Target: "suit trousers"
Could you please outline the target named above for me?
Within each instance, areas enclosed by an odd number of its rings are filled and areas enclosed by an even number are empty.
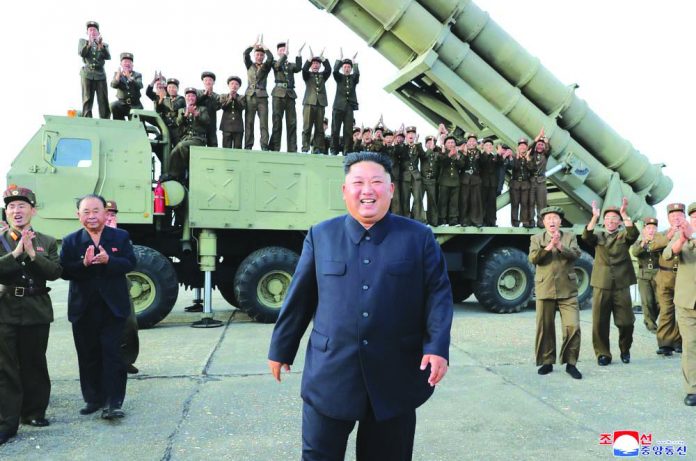
[[[659,311],[659,309],[656,298],[656,284],[654,276],[651,280],[643,279],[638,279],[637,281],[641,302],[643,318],[645,326],[651,332],[656,333],[657,329],[657,322]]]
[[[403,181],[401,191],[401,203],[404,215],[421,222],[425,222],[425,217],[423,211],[423,192],[421,179],[412,179],[409,181]],[[411,207],[411,196],[413,196],[413,204]]]
[[[693,308],[689,309],[677,307],[677,318],[682,336],[682,342],[683,350],[681,360],[681,367],[685,381],[684,388],[687,394],[696,394],[696,309]]]
[[[115,317],[111,310],[101,298],[94,301],[84,314],[72,324],[74,341],[77,353],[81,388],[84,402],[120,408],[125,397],[127,375],[121,352],[121,346],[125,324],[125,319]]]
[[[113,120],[125,120],[130,114],[131,109],[144,109],[141,103],[137,102],[137,104],[129,104],[124,101],[120,100],[115,100],[111,105],[111,111],[113,115]]]
[[[334,156],[340,151],[345,153],[352,152],[353,148],[353,143],[352,132],[354,121],[354,112],[352,107],[349,107],[344,110],[333,110],[331,124],[332,124],[331,135],[331,152]],[[341,133],[341,127],[344,143],[341,147],[339,141]]]
[[[530,180],[529,203],[529,208],[530,210],[529,215],[531,224],[534,225],[534,215],[536,209],[536,225],[539,227],[543,227],[543,221],[540,213],[542,209],[547,208],[547,189],[545,179],[544,182],[539,183],[535,177]]]
[[[243,132],[229,132],[225,131],[223,133],[222,148],[230,148],[241,149],[243,140]]]
[[[524,226],[529,226],[531,219],[529,213],[529,193],[530,185],[529,181],[525,181],[511,180],[509,184],[509,191],[511,207],[511,223],[513,227],[518,227],[521,221]]]
[[[593,325],[593,345],[596,356],[604,355],[611,358],[609,338],[610,334],[610,319],[613,313],[614,323],[619,331],[619,346],[621,353],[629,353],[633,340],[633,333],[635,321],[629,287],[612,289],[605,289],[593,287],[592,321]]]
[[[254,141],[255,118],[258,114],[260,128],[261,146],[261,150],[269,150],[268,113],[268,97],[251,96],[246,96],[245,127],[245,149],[253,149]]]
[[[567,363],[574,366],[578,361],[581,339],[581,334],[579,320],[579,309],[577,297],[561,299],[536,299],[536,366],[556,363],[556,334],[555,321],[556,309],[560,311],[563,339],[560,351],[560,364]]]
[[[437,192],[437,181],[434,179],[423,179],[423,184],[426,197],[427,210],[426,211],[426,222],[432,226],[437,226],[439,221],[438,213]]]
[[[313,141],[314,153],[327,153],[328,146],[325,146],[325,141],[323,127],[323,122],[325,111],[325,107],[317,105],[303,105],[303,119],[302,142],[302,152],[308,152],[310,148],[310,140],[313,134]]]
[[[97,97],[97,101],[99,108],[99,115],[101,119],[109,119],[111,116],[110,106],[108,100],[108,89],[106,79],[100,80],[92,80],[82,77],[82,116],[92,118],[92,107],[93,107],[95,92]]]
[[[358,421],[358,429],[356,441],[356,461],[408,461],[412,459],[413,443],[415,433],[416,419],[415,408],[404,415],[384,421],[377,421],[369,408],[366,416]],[[348,438],[357,421],[347,421],[334,419],[320,413],[305,401],[303,405],[302,428],[302,461],[344,461]]]
[[[168,174],[177,179],[184,180],[189,169],[190,149],[191,146],[205,146],[205,142],[199,138],[195,137],[193,138],[186,138],[179,142],[175,148],[171,152],[168,170]]]
[[[15,432],[21,419],[33,419],[45,417],[45,412],[49,402],[51,384],[46,361],[46,353],[49,335],[49,324],[29,325],[25,326],[0,323],[0,433],[10,433]]]
[[[656,296],[659,307],[659,314],[657,324],[657,339],[658,347],[669,347],[673,348],[681,344],[682,340],[679,327],[675,317],[674,292],[676,277],[676,273],[672,271],[665,271],[661,269],[656,277]]]
[[[272,97],[272,132],[270,140],[270,150],[276,151],[280,151],[283,128],[282,124],[284,115],[287,129],[287,152],[297,152],[297,119],[295,99],[288,97]]]
[[[124,364],[131,365],[135,363],[139,354],[139,344],[138,325],[137,318],[132,301],[131,302],[131,312],[125,322],[121,347],[122,355]]]
[[[439,185],[439,198],[438,202],[439,206],[439,224],[448,224],[452,226],[459,224],[459,186],[453,186]]]

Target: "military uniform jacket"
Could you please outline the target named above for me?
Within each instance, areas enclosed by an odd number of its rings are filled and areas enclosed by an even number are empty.
[[[19,231],[8,229],[1,234],[9,245],[10,253],[5,250],[4,245],[0,245],[0,282],[3,286],[3,293],[0,297],[0,323],[16,325],[26,325],[47,324],[53,321],[53,311],[51,301],[48,293],[19,297],[13,295],[16,287],[25,287],[46,288],[46,282],[58,279],[63,271],[59,261],[56,241],[53,237],[37,232],[32,242],[36,253],[34,261],[24,252],[17,260],[10,252],[16,248],[20,235]],[[12,238],[13,233],[17,239]]]
[[[454,157],[451,157],[445,152],[443,147],[443,154],[440,164],[440,174],[438,180],[439,186],[455,187],[459,185],[460,180],[459,165],[461,155],[458,151]]]
[[[527,165],[529,169],[530,175],[530,181],[537,183],[546,183],[546,175],[547,164],[548,158],[546,154],[534,152],[530,154],[530,159]]]
[[[497,154],[494,153],[490,154],[483,152],[480,156],[480,173],[483,186],[492,187],[497,187],[498,181],[498,168],[501,163],[501,157]]]
[[[193,138],[199,138],[201,141],[206,142],[207,136],[207,131],[210,120],[206,107],[196,106],[199,112],[198,116],[190,115],[186,115],[186,108],[179,109],[177,119],[177,124],[181,131],[182,139]]]
[[[358,64],[353,65],[352,74],[346,75],[341,72],[342,65],[340,60],[336,60],[334,67],[333,74],[336,84],[336,93],[333,105],[333,109],[343,111],[347,110],[350,106],[353,110],[358,110],[358,103],[356,93],[356,87],[359,82],[360,73],[359,72]]]
[[[294,62],[289,62],[286,54],[273,63],[273,67],[275,79],[275,85],[271,93],[272,97],[296,99],[295,82],[294,73],[299,73],[302,67],[301,58],[300,56],[296,56]]]
[[[325,59],[323,63],[324,70],[320,72],[310,72],[311,61],[306,61],[302,69],[303,80],[306,82],[306,89],[303,101],[303,105],[316,105],[326,107],[328,103],[325,84],[331,74],[331,69],[329,60]]]
[[[555,249],[548,251],[544,248],[551,242],[551,236],[548,232],[544,231],[532,236],[530,240],[529,261],[536,266],[535,277],[535,291],[537,299],[564,299],[577,296],[578,292],[577,276],[574,267],[574,262],[581,254],[576,237],[573,233],[561,231],[562,252]]]
[[[639,238],[639,232],[635,226],[622,228],[611,234],[602,229],[595,229],[589,232],[586,227],[581,237],[587,244],[595,248],[594,264],[591,279],[591,286],[603,289],[616,289],[625,288],[636,283],[635,273],[629,253],[630,246]]]
[[[664,249],[663,254],[668,260],[679,259],[679,269],[676,275],[676,281],[674,295],[674,304],[678,307],[686,309],[696,309],[696,240],[691,239],[683,245],[682,250],[678,255],[674,255],[671,246],[681,237],[679,232],[675,234],[669,245]]]
[[[655,276],[658,270],[658,262],[661,255],[662,251],[654,248],[654,240],[649,241],[647,245],[643,246],[641,238],[638,238],[634,244],[630,248],[630,254],[637,259],[638,265],[638,271],[636,275],[638,279],[645,280],[652,280]]]
[[[143,87],[142,78],[142,74],[132,70],[131,78],[127,78],[123,75],[119,78],[114,78],[111,82],[111,87],[117,89],[117,99],[125,102],[130,105],[135,105],[140,104],[141,90]]]
[[[78,54],[82,57],[84,65],[81,69],[80,74],[83,77],[90,80],[106,80],[106,75],[104,69],[105,60],[111,60],[108,44],[104,43],[102,48],[100,49],[96,46],[91,46],[88,39],[79,39],[78,48]]]
[[[444,257],[429,228],[415,221],[389,213],[367,230],[349,215],[336,217],[312,227],[307,234],[299,261],[272,336],[268,359],[289,364],[293,362],[303,334],[309,324],[313,323],[306,354],[301,393],[304,400],[323,415],[342,420],[356,420],[362,416],[369,402],[378,421],[402,415],[421,405],[434,391],[427,383],[429,370],[420,371],[419,366],[423,354],[434,354],[448,359],[453,302]]]
[[[242,114],[246,107],[246,100],[242,95],[238,94],[233,98],[231,98],[229,93],[220,97],[221,108],[223,112],[219,129],[224,132],[238,133],[244,131],[244,122]]]
[[[217,126],[217,111],[221,109],[220,95],[214,92],[209,95],[203,91],[199,90],[197,93],[197,105],[205,106],[207,110],[209,118],[210,118],[209,122],[210,126],[215,127]]]
[[[425,153],[421,144],[419,143],[414,143],[412,144],[404,144],[401,160],[401,164],[402,180],[406,182],[413,180],[417,181],[421,179],[420,164],[421,159],[425,158]]]
[[[428,181],[435,182],[439,175],[440,163],[442,155],[440,153],[440,149],[436,148],[426,150],[422,159],[421,160],[421,174],[423,179]]]
[[[160,103],[159,95],[155,93],[152,85],[150,84],[146,89],[146,96],[154,102],[154,109],[162,118],[167,126],[171,128],[176,125],[176,117],[177,119],[179,109],[185,108],[186,104],[183,96],[179,95],[173,98],[167,94]]]
[[[509,168],[511,171],[511,180],[522,181],[529,181],[529,173],[528,160],[524,157],[519,157],[515,156],[509,163]]]
[[[655,234],[652,246],[653,250],[659,251],[659,257],[658,266],[664,270],[662,271],[671,271],[676,273],[679,266],[679,258],[666,258],[663,251],[668,247],[670,247],[670,240],[667,235],[667,231],[663,232],[659,232]],[[680,231],[675,232],[675,236],[680,235]]]
[[[381,153],[389,158],[392,164],[392,182],[398,182],[401,180],[400,157],[400,149],[397,149],[397,146],[391,145],[382,145]]]
[[[244,62],[247,69],[248,85],[245,94],[246,97],[254,96],[258,97],[267,98],[268,94],[266,89],[267,83],[267,78],[273,65],[274,59],[272,53],[268,50],[265,51],[266,59],[261,65],[257,66],[251,59],[250,54],[253,48],[249,47],[244,52]]]
[[[467,149],[466,153],[462,154],[458,160],[460,169],[460,184],[469,184],[474,185],[481,184],[480,173],[480,151],[477,149]]]

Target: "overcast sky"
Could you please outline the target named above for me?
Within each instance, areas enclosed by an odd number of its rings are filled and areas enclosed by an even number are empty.
[[[0,171],[4,177],[10,163],[41,124],[43,114],[65,114],[68,109],[80,109],[80,58],[77,53],[77,40],[85,35],[85,21],[97,20],[114,59],[106,65],[109,81],[118,66],[118,53],[127,50],[135,54],[134,66],[149,83],[155,70],[180,79],[183,86],[200,86],[200,71],[211,70],[218,75],[216,90],[224,93],[226,76],[237,74],[247,81],[241,53],[262,32],[266,44],[274,50],[276,42],[290,38],[291,56],[305,40],[317,53],[326,46],[325,55],[333,62],[342,46],[347,57],[357,52],[362,74],[358,92],[360,107],[356,121],[373,126],[382,113],[387,126],[415,124],[424,135],[435,130],[382,88],[398,74],[395,68],[334,17],[316,8],[307,0],[256,0],[252,2],[209,0],[205,2],[104,2],[88,1],[44,2],[29,1],[15,2],[0,31],[4,62],[0,83],[5,92],[1,117],[5,152],[0,159]],[[476,0],[477,4],[566,84],[579,83],[578,93],[601,117],[655,163],[666,163],[665,173],[676,183],[672,194],[657,207],[659,217],[664,217],[664,207],[671,201],[691,202],[696,200],[693,184],[694,148],[686,135],[694,130],[695,89],[694,57],[696,6],[691,1],[602,0]],[[149,109],[153,105],[143,96],[143,105]],[[333,100],[333,82],[327,88]]]

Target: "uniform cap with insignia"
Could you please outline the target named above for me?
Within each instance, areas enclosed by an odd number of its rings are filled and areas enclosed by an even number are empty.
[[[374,132],[380,131],[384,133],[384,126],[381,124],[377,124],[374,128]]]
[[[415,126],[410,126],[406,127],[406,133],[410,133],[411,132],[415,133],[417,130]]]
[[[519,138],[518,145],[522,144],[529,145],[529,142],[527,138],[525,137]]]
[[[620,208],[615,206],[609,206],[605,208],[602,214],[602,216],[605,216],[607,213],[612,212],[618,214],[620,217]]]
[[[128,59],[132,61],[134,60],[134,56],[132,53],[128,52],[124,52],[120,54],[120,60]]]
[[[485,138],[483,141],[483,144],[487,144],[488,143],[492,144],[494,143],[493,139],[489,138]]]
[[[111,211],[115,213],[118,213],[118,207],[116,202],[112,200],[107,200],[105,210],[107,211]]]
[[[192,93],[197,95],[197,89],[194,87],[187,87],[185,90],[184,94],[187,94]]]
[[[644,225],[653,225],[657,226],[658,225],[658,221],[657,218],[651,217],[644,217],[643,220]]]
[[[353,126],[353,130],[352,132],[354,133],[359,132],[361,131],[360,127],[356,127],[358,126],[354,127]]]
[[[322,62],[322,58],[318,56],[313,56],[310,61],[311,62],[320,62],[320,63]]]
[[[286,42],[279,42],[277,45],[277,49],[281,48],[286,46]]]
[[[236,76],[231,76],[227,78],[227,84],[234,80],[238,82],[241,86],[242,82],[242,81],[240,77]]]
[[[393,131],[389,129],[385,129],[383,134],[384,134],[385,138],[387,136],[394,136],[394,132]]]
[[[12,184],[3,192],[3,200],[6,205],[13,201],[17,200],[21,200],[27,202],[33,207],[35,206],[36,202],[36,198],[34,193],[29,189]]]
[[[435,138],[435,136],[429,135],[427,137],[426,135],[425,141],[427,142],[431,140],[434,140]]]
[[[99,26],[98,22],[94,21],[87,21],[86,26],[87,29],[91,27],[95,27],[98,31],[99,30]]]
[[[691,202],[693,203],[689,204],[687,211],[689,216],[693,213],[696,212],[696,202]]]
[[[180,83],[178,79],[174,78],[168,78],[166,82],[167,85],[172,84],[173,84],[178,87]]]
[[[685,204],[681,203],[671,203],[667,205],[667,210],[668,214],[672,212],[677,211],[685,212],[686,208]]]
[[[216,75],[212,72],[208,71],[204,71],[201,75],[201,79],[202,81],[205,77],[209,77],[213,79],[214,80],[216,80]]]
[[[257,46],[254,48],[254,52],[265,52],[265,48],[264,50],[263,46]]]
[[[451,135],[447,135],[449,136],[446,136],[444,142],[446,142],[451,139],[452,140],[454,140],[455,144],[457,144],[457,140],[455,136]]]
[[[503,143],[502,148],[506,150],[510,150],[511,149],[507,144],[504,144]]]
[[[476,134],[474,133],[467,133],[466,136],[467,141],[468,139],[473,138],[478,140],[478,138]]]
[[[341,62],[342,65],[348,64],[349,65],[352,67],[353,65],[353,63],[351,59],[346,59],[348,58],[344,59]]]
[[[544,208],[540,211],[540,215],[542,218],[547,214],[553,213],[558,215],[561,218],[565,217],[564,216],[564,211],[561,207],[555,206],[549,206],[545,208]]]
[[[404,132],[399,130],[395,134],[395,136],[400,137],[398,136],[402,137],[406,137],[405,136]]]
[[[362,131],[364,132],[362,133],[367,132],[373,133],[371,132],[373,132],[372,128],[368,127],[364,128]]]

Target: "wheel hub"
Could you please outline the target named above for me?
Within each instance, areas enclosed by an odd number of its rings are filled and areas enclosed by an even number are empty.
[[[292,276],[287,272],[280,270],[276,270],[265,274],[259,281],[257,287],[257,293],[259,300],[269,307],[280,308],[287,292]]]
[[[511,267],[504,270],[498,278],[498,288],[501,297],[507,300],[514,300],[520,297],[524,292],[526,288],[527,280],[526,274],[519,268],[515,267]]]

